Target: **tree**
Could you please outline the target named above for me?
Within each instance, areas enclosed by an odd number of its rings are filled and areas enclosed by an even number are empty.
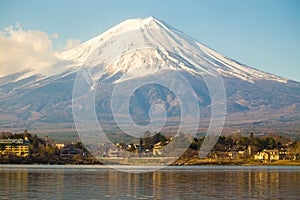
[[[276,146],[276,142],[273,137],[267,137],[266,140],[267,147],[265,148],[270,149],[274,149]]]
[[[300,158],[300,141],[296,141],[292,143],[291,147],[291,151],[294,155],[294,159],[295,159],[299,160]]]
[[[160,133],[161,132],[154,134],[156,135],[150,136],[152,135],[151,132],[147,131],[146,133],[145,131],[144,138],[143,136],[142,141],[144,149],[152,149],[155,144],[159,142],[161,142],[161,145],[165,145],[166,143],[166,139],[164,135]]]
[[[249,137],[250,141],[250,144],[253,145],[254,141],[254,135],[252,131],[250,134],[250,139]]]
[[[234,146],[234,142],[231,136],[227,136],[229,137],[226,137],[225,142],[226,147],[229,149],[233,147]]]
[[[34,137],[32,137],[30,142],[32,143],[34,148],[38,148],[39,146],[39,141],[37,136],[35,133]]]
[[[248,137],[242,136],[238,142],[237,140],[237,144],[240,146],[246,146],[250,145],[250,139]]]

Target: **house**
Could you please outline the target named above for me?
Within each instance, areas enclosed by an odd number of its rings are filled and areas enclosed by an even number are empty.
[[[246,158],[252,155],[253,153],[252,146],[249,145],[249,146],[238,149],[238,154],[240,158]]]
[[[162,155],[161,148],[162,150],[162,144],[163,143],[159,142],[153,145],[153,156],[158,156]]]
[[[3,155],[12,154],[19,157],[27,157],[30,155],[29,150],[29,145],[30,143],[27,136],[25,139],[19,138],[21,139],[1,139],[0,142],[0,153]]]
[[[287,149],[281,148],[279,151],[279,156],[280,160],[289,160],[293,159],[293,154]]]
[[[45,145],[50,147],[54,146],[54,139],[53,138],[49,138],[47,135],[44,139],[43,137],[43,141],[45,142]]]
[[[226,152],[226,155],[228,159],[236,159],[238,156],[238,152],[236,151],[228,151],[230,152]]]
[[[278,160],[282,159],[280,155],[280,153],[278,149],[272,150],[268,150],[264,149],[263,151],[259,152],[255,155],[254,154],[254,159],[257,160],[271,161]]]
[[[77,148],[75,148],[71,146],[67,146],[60,149],[60,156],[63,157],[72,157],[76,155],[80,155],[82,152],[83,151]]]
[[[65,147],[65,144],[61,143],[56,143],[55,146],[56,147],[59,149],[63,149],[61,148]]]
[[[108,157],[115,158],[120,156],[120,148],[116,147],[111,147],[108,152]]]
[[[218,159],[236,159],[238,156],[238,151],[229,151],[225,152],[221,151],[215,151],[211,153],[209,157],[208,155],[209,158]]]

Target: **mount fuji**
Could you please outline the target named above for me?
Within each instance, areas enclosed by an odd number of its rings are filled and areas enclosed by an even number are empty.
[[[72,49],[56,54],[59,62],[52,67],[52,72],[47,74],[37,73],[33,68],[18,73],[0,77],[0,129],[8,129],[55,130],[74,129],[74,124],[72,112],[72,94],[74,87],[74,82],[79,71],[84,68],[95,74],[98,79],[104,84],[96,93],[96,109],[99,120],[105,121],[109,124],[114,122],[109,107],[111,92],[114,85],[121,82],[128,83],[136,83],[145,77],[161,75],[168,78],[168,73],[172,71],[181,74],[190,84],[197,96],[197,100],[201,110],[201,116],[204,122],[210,119],[211,103],[210,94],[203,76],[221,77],[226,93],[227,116],[225,126],[252,127],[258,125],[271,128],[284,126],[291,127],[299,127],[300,121],[300,83],[273,75],[247,66],[225,56],[209,48],[182,32],[162,21],[152,17],[142,19],[132,19],[124,21],[96,37],[89,40]],[[163,87],[155,85],[139,88],[132,97],[130,104],[130,114],[140,123],[149,120],[149,111],[153,99],[161,101],[169,117],[180,116],[179,105],[174,94]],[[84,90],[96,90],[97,86],[96,81],[84,85]],[[183,93],[185,88],[179,88]]]

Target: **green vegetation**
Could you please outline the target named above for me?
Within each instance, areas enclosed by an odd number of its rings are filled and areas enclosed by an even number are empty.
[[[281,148],[285,146],[287,146],[282,144],[283,141],[289,141],[291,140],[282,137],[282,136],[277,139],[277,140],[273,137],[269,136],[265,137],[254,137],[251,133],[250,137],[242,136],[243,135],[238,135],[220,136],[213,150],[220,151],[230,150],[235,149],[243,149],[249,146],[253,146],[251,147],[254,148],[256,152],[261,151],[265,149],[270,149]],[[203,141],[205,137],[198,138],[200,139],[195,138],[190,147],[191,148],[197,150],[199,150]]]
[[[217,142],[207,157],[203,158],[198,158],[199,151],[204,140],[205,137],[195,138],[188,149],[183,156],[174,163],[176,165],[300,165],[300,141],[292,141],[288,138],[281,135],[255,136],[252,132],[248,137],[240,134],[221,136],[219,137]],[[265,151],[272,151],[276,153],[278,150],[278,160],[254,159],[258,153]]]
[[[219,137],[217,142],[208,155],[204,158],[198,157],[201,146],[205,138],[204,136],[196,138],[190,139],[188,135],[181,133],[175,137],[171,134],[155,133],[146,132],[142,138],[137,138],[124,134],[107,134],[110,139],[114,141],[119,150],[113,154],[110,150],[111,146],[107,146],[107,151],[105,155],[108,157],[112,156],[121,157],[127,152],[135,152],[147,157],[159,157],[164,155],[163,148],[186,148],[185,144],[191,144],[186,151],[173,165],[267,165],[300,165],[300,141],[293,141],[287,137],[280,135],[269,135],[265,136],[259,135],[256,136],[252,133],[247,136],[240,134],[227,135]],[[74,132],[68,132],[68,134],[61,136],[65,138],[59,142],[64,141],[64,147],[58,146],[51,137],[57,138],[58,133],[53,133],[49,134],[44,138],[39,137],[41,135],[32,134],[26,131],[15,134],[8,132],[0,132],[0,139],[18,139],[27,137],[29,140],[30,157],[19,157],[13,154],[0,155],[0,164],[30,164],[34,163],[39,164],[100,164],[100,162],[94,158],[90,154],[76,136]],[[263,151],[269,150],[275,150],[285,153],[283,159],[271,160],[267,162],[264,160],[254,159],[257,154]],[[0,148],[4,149],[5,145],[1,144]]]
[[[0,154],[0,164],[59,164],[98,164],[99,162],[89,155],[89,153],[84,149],[83,145],[79,142],[69,145],[74,149],[78,149],[78,153],[70,156],[61,156],[61,150],[51,143],[51,144],[45,139],[39,138],[36,134],[34,135],[26,131],[22,132],[24,133],[19,133],[15,134],[8,132],[0,132],[0,139],[17,139],[22,138],[23,140],[26,136],[30,141],[29,148],[30,152],[30,156],[25,158],[17,156],[13,154],[3,155]]]

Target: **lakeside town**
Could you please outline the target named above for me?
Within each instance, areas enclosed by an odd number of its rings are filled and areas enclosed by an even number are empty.
[[[218,141],[209,154],[204,158],[199,158],[198,156],[201,145],[205,137],[193,138],[189,147],[182,156],[175,161],[172,165],[300,165],[300,141],[293,141],[287,137],[276,135],[256,135],[252,133],[248,135],[237,134],[222,136],[218,137]],[[64,143],[57,143],[54,138],[44,137],[42,138],[25,130],[23,133],[0,132],[0,163],[3,164],[101,164],[101,160],[94,158],[95,153],[91,154],[80,141],[71,141]],[[161,159],[165,157],[163,149],[170,143],[186,139],[182,133],[178,135],[175,141],[173,136],[167,136],[161,133],[152,134],[148,133],[151,136],[139,139],[137,142],[133,143],[100,144],[96,154],[101,158],[109,160],[128,160],[130,157],[134,159],[141,158],[156,159]],[[113,164],[122,164],[122,162],[118,163],[114,162]]]

